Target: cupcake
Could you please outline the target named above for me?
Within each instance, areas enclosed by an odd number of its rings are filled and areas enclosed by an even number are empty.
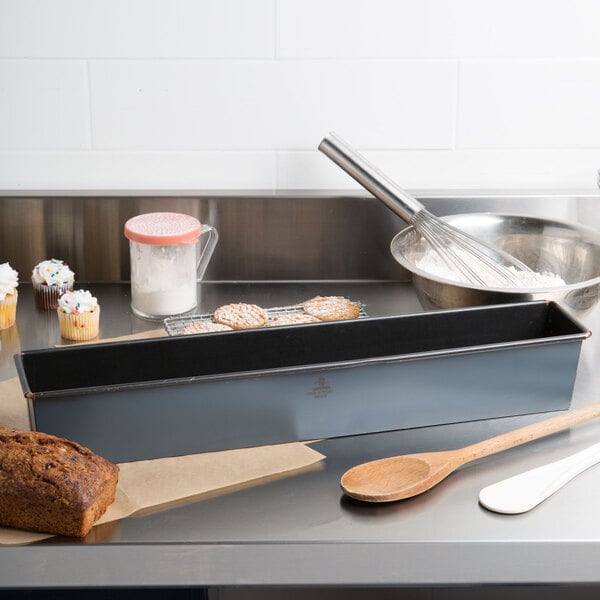
[[[59,297],[57,311],[61,335],[63,338],[76,341],[84,341],[92,339],[98,336],[99,330],[99,320],[100,308],[96,298],[92,296],[90,292],[86,290],[69,290]]]
[[[6,329],[14,325],[16,318],[16,311],[18,295],[17,291],[18,281],[18,274],[7,262],[0,264],[0,329]]]
[[[32,280],[35,303],[38,308],[47,310],[58,309],[58,298],[68,290],[73,290],[74,274],[70,269],[63,261],[55,259],[41,261],[32,271]]]

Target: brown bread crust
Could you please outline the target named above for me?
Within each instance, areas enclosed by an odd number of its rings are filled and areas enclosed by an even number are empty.
[[[102,457],[76,443],[47,434],[0,427],[0,525],[69,536],[82,537],[88,533],[94,523],[114,500],[119,471],[118,467]]]

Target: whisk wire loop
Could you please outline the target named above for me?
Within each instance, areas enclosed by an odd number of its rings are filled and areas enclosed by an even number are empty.
[[[449,269],[460,275],[465,282],[476,285],[487,285],[517,286],[523,283],[523,273],[534,273],[529,267],[514,257],[498,249],[491,247],[474,237],[448,224],[425,209],[423,209],[414,216],[411,222],[417,232],[421,234],[430,246]]]

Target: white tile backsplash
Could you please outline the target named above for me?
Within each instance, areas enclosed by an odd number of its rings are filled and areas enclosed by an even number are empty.
[[[79,58],[227,58],[238,57],[271,58],[274,54],[274,25],[273,0],[138,0],[53,0],[49,2],[37,0],[0,0],[0,57]]]
[[[458,148],[591,148],[600,147],[600,60],[545,60],[503,61],[465,61],[461,64],[457,142]]]
[[[277,4],[277,56],[284,58],[324,58],[411,58],[586,57],[600,57],[600,37],[597,32],[600,21],[600,3],[596,0],[455,0],[371,0],[367,3],[361,0],[279,0]]]
[[[336,130],[364,148],[449,148],[453,146],[456,91],[456,66],[454,61],[390,61],[374,63],[367,61],[167,61],[157,62],[101,61],[91,63],[92,120],[94,145],[100,149],[218,149],[241,150],[315,149],[323,136],[330,130]]]
[[[542,189],[547,188],[558,189],[595,188],[596,170],[600,162],[600,152],[596,150],[493,150],[422,151],[406,150],[402,151],[368,151],[364,153],[366,157],[401,186],[407,189]],[[277,186],[282,189],[313,188],[359,190],[359,185],[322,154],[311,152],[280,152],[277,161]]]
[[[0,150],[9,149],[81,149],[90,147],[89,130],[88,92],[85,62],[79,61],[60,61],[0,60]]]
[[[203,189],[207,190],[250,189],[272,189],[276,187],[275,154],[266,152],[105,152],[97,151],[79,152],[73,151],[51,152],[6,152],[0,151],[0,180],[3,188],[17,190],[26,189],[45,190],[60,189],[83,190],[87,189],[160,190]]]
[[[173,0],[0,0],[0,188],[228,188],[354,188],[358,186],[315,149],[323,135],[332,129],[372,157],[402,185],[411,188],[594,187],[600,162],[600,2],[594,0],[393,0]]]

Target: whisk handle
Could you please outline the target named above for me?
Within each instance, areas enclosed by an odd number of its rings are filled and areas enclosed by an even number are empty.
[[[413,217],[425,207],[415,198],[396,184],[333,132],[325,136],[317,148],[345,171],[361,185],[407,222],[411,222]]]

